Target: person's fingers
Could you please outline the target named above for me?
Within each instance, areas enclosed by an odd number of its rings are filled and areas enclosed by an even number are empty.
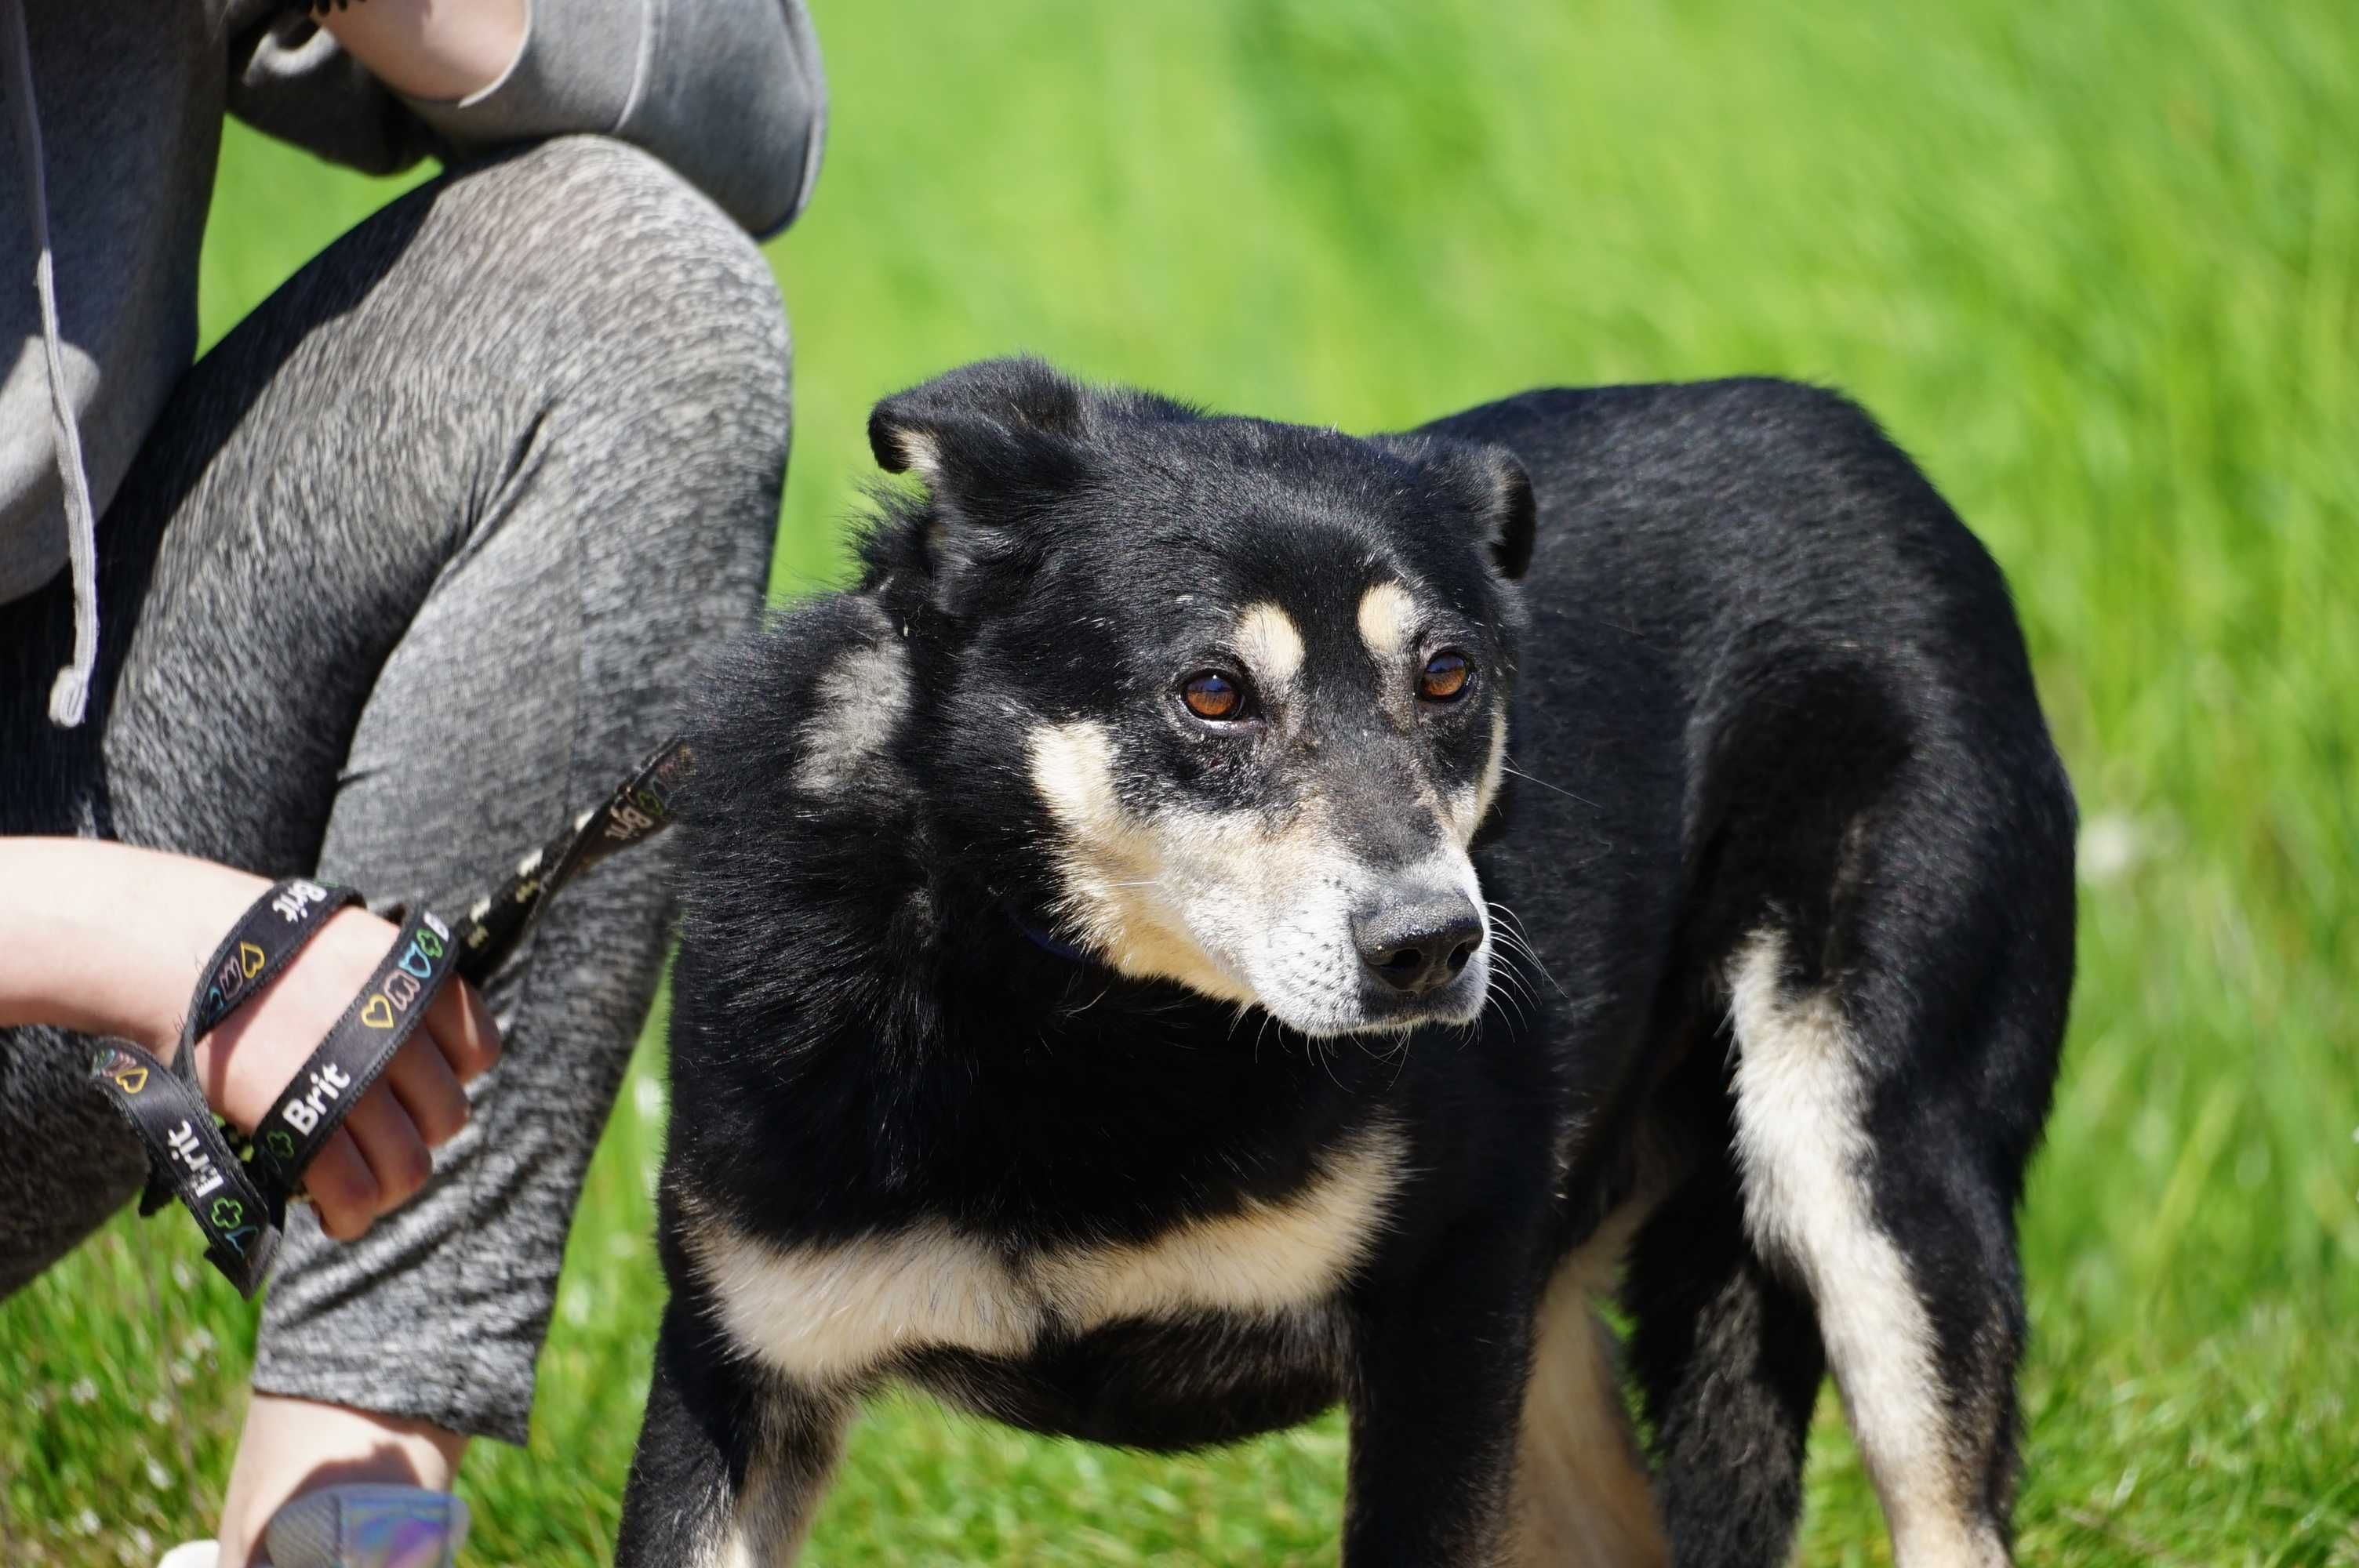
[[[381,1195],[375,1177],[346,1129],[340,1127],[323,1142],[303,1173],[303,1186],[311,1198],[325,1233],[338,1241],[353,1241],[366,1231],[379,1211]]]
[[[470,1118],[469,1101],[442,1049],[435,1039],[420,1034],[407,1042],[387,1068],[384,1078],[418,1132],[429,1148],[440,1146],[457,1134]]]
[[[350,1111],[341,1130],[350,1133],[378,1188],[377,1212],[382,1214],[404,1204],[422,1187],[431,1173],[431,1158],[427,1146],[404,1108],[381,1084],[372,1087]]]
[[[501,1044],[498,1029],[477,990],[463,980],[446,985],[428,1013],[427,1022],[452,1072],[461,1083],[468,1082],[490,1067],[498,1058]]]

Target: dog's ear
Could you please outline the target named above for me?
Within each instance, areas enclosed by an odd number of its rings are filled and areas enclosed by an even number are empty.
[[[916,472],[939,503],[978,524],[1002,523],[1044,489],[1051,489],[1079,474],[1079,443],[1086,434],[1089,395],[1085,389],[1036,358],[1013,357],[966,365],[877,403],[867,424],[870,445],[877,464],[888,473]]]
[[[913,472],[925,483],[930,501],[929,524],[914,546],[937,608],[963,619],[1025,578],[1043,545],[1042,530],[1028,524],[1082,481],[1093,404],[1092,393],[1035,358],[1007,358],[967,365],[879,402],[871,414],[867,432],[876,461],[887,473]]]
[[[1513,454],[1499,447],[1484,446],[1472,449],[1479,461],[1480,477],[1488,486],[1486,509],[1491,529],[1489,539],[1494,562],[1501,576],[1510,581],[1520,579],[1529,567],[1535,546],[1537,514],[1536,496],[1527,470]]]
[[[1437,479],[1471,511],[1499,576],[1510,581],[1521,579],[1528,568],[1535,546],[1537,502],[1528,474],[1519,460],[1504,448],[1412,434],[1377,438],[1378,444],[1417,465]]]

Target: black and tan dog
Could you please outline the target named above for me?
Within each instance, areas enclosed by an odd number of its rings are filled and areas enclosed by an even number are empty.
[[[623,1527],[625,1565],[775,1563],[792,1559],[860,1399],[894,1379],[1020,1427],[1151,1449],[1217,1444],[1350,1407],[1347,1563],[1777,1563],[1792,1541],[1812,1404],[1831,1369],[1907,1568],[2006,1562],[2023,1313],[2013,1215],[2050,1095],[2072,968],[2072,808],[2000,573],[1910,462],[1840,397],[1774,381],[1526,394],[1404,435],[1367,438],[1201,413],[1013,360],[970,367],[883,403],[869,427],[878,461],[924,481],[874,523],[858,589],[803,604],[736,655],[698,733],[661,1238],[672,1292]],[[1591,1304],[1615,1291],[1636,1328],[1616,1354]],[[1625,1420],[1625,1374],[1650,1431],[1644,1457]]]

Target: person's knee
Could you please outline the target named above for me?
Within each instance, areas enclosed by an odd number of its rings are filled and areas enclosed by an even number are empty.
[[[460,176],[450,196],[465,203],[453,218],[488,229],[498,242],[485,250],[499,278],[484,286],[515,289],[514,307],[542,364],[516,371],[539,378],[549,416],[593,442],[609,470],[672,473],[686,491],[703,491],[696,526],[728,558],[690,578],[711,578],[729,600],[757,593],[768,556],[790,433],[791,355],[787,322],[775,279],[758,248],[721,210],[651,155],[608,138],[580,136],[552,140]],[[664,508],[637,507],[609,523],[642,534]],[[665,548],[651,537],[626,549]]]
[[[723,286],[732,294],[756,294],[773,311],[778,296],[758,246],[723,211],[660,159],[636,147],[604,136],[575,135],[553,139],[516,154],[484,172],[503,185],[499,202],[510,219],[537,228],[546,243],[594,260],[585,278],[631,279],[636,295],[646,293],[648,269],[679,274],[681,283]]]
[[[782,446],[790,389],[790,348],[785,312],[772,272],[758,248],[718,207],[653,155],[608,137],[568,135],[521,150],[459,176],[450,194],[461,222],[491,231],[491,269],[515,283],[520,310],[547,318],[572,367],[610,380],[618,395],[646,396],[651,381],[674,402],[722,399],[738,406],[774,409]]]

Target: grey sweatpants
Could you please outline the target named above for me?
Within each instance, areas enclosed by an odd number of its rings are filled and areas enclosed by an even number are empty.
[[[92,719],[80,732],[52,730],[42,704],[72,635],[68,581],[0,608],[0,831],[94,834],[188,852],[272,875],[310,873],[363,889],[373,903],[420,900],[454,912],[581,809],[599,801],[666,732],[700,654],[759,611],[788,439],[788,343],[774,282],[758,252],[718,211],[653,159],[613,142],[572,137],[437,180],[395,201],[316,259],[186,374],[99,529],[103,648]],[[473,1091],[474,1116],[422,1195],[353,1246],[331,1244],[299,1209],[263,1318],[255,1386],[521,1443],[573,1201],[657,982],[669,913],[661,838],[608,861],[571,886],[486,991],[506,1053]],[[144,1173],[138,1147],[81,1079],[89,1050],[53,1030],[0,1031],[0,1170],[19,1201],[0,1207],[0,1296],[26,1283],[135,1195]]]

